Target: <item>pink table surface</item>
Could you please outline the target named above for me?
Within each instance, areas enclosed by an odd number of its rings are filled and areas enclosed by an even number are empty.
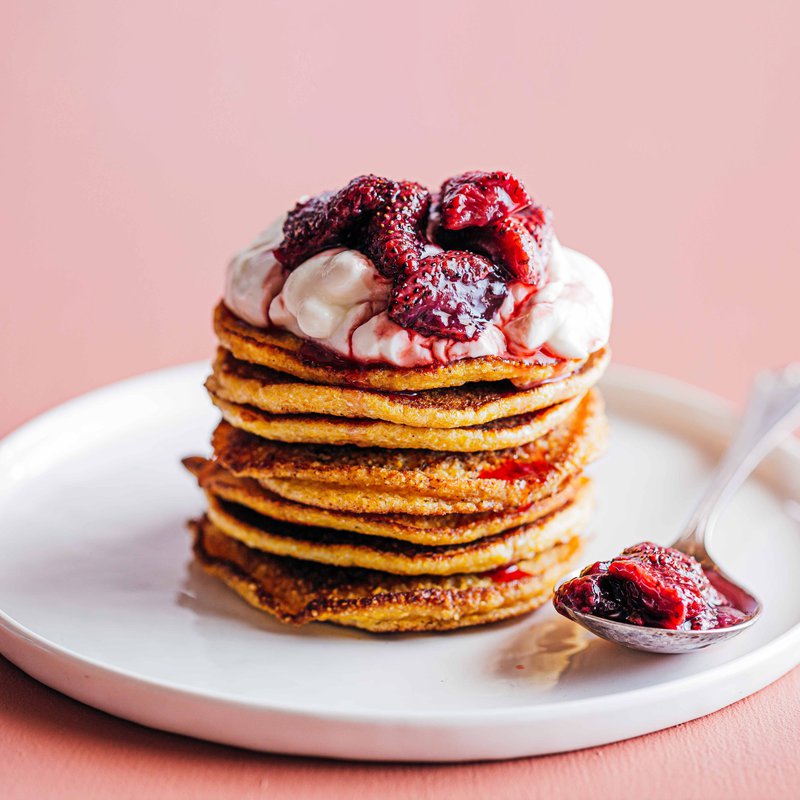
[[[510,168],[524,178],[536,197],[554,208],[560,238],[606,264],[616,290],[614,345],[616,360],[677,376],[740,402],[753,369],[800,357],[800,231],[796,190],[800,182],[800,106],[797,102],[799,8],[797,4],[724,2],[523,4],[462,2],[304,4],[285,2],[218,3],[9,2],[0,10],[2,126],[0,205],[4,230],[0,306],[0,434],[58,402],[107,382],[153,368],[208,356],[213,344],[208,322],[227,258],[298,195],[338,184],[369,170],[433,184],[459,169]],[[245,753],[143,729],[61,698],[2,661],[0,668],[0,788],[3,797],[352,797],[534,796],[771,797],[793,794],[800,784],[800,673],[795,671],[767,689],[710,717],[640,739],[578,753],[498,764],[455,766],[393,766],[340,764]]]

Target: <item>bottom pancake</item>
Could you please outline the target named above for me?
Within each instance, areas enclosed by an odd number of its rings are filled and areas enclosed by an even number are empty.
[[[313,621],[323,621],[378,632],[393,632],[443,630],[488,623],[510,618],[536,609],[551,597],[554,584],[567,571],[581,544],[580,537],[556,546],[537,557],[534,567],[522,560],[511,568],[486,573],[445,576],[404,576],[358,568],[341,568],[285,557],[274,556],[248,547],[225,535],[205,517],[189,524],[195,536],[194,551],[197,559],[206,571],[222,580],[249,603],[287,623],[302,624]]]

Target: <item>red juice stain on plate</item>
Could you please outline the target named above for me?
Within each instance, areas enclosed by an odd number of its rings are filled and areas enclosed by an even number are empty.
[[[515,564],[510,564],[491,571],[485,574],[495,582],[504,583],[528,577],[531,577],[531,573],[525,571]]]
[[[525,480],[544,481],[551,468],[545,460],[523,461],[518,461],[514,459],[507,459],[498,466],[484,469],[477,476],[482,479],[496,479],[508,481]]]

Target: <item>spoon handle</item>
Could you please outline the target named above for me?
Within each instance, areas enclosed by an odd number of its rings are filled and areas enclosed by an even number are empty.
[[[701,559],[706,556],[705,544],[723,507],[754,469],[773,448],[800,424],[800,362],[795,362],[780,370],[762,372],[756,375],[748,400],[741,426],[722,458],[683,535],[674,546]]]

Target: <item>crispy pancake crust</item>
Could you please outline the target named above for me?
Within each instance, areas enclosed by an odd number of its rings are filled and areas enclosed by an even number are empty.
[[[546,434],[569,416],[580,402],[580,397],[567,400],[548,408],[471,427],[441,429],[416,427],[369,419],[350,419],[320,414],[294,415],[271,414],[249,405],[239,405],[223,399],[209,390],[210,397],[221,412],[224,419],[232,425],[261,437],[281,442],[368,447],[429,449],[453,452],[470,452],[505,449],[529,443]]]
[[[213,447],[218,461],[235,475],[255,478],[266,488],[290,500],[324,508],[362,513],[452,514],[515,509],[554,493],[568,478],[573,477],[602,451],[608,430],[599,393],[592,389],[565,423],[530,444],[506,450],[472,453],[447,453],[429,450],[392,450],[343,446],[301,445],[270,442],[222,422],[213,433]]]
[[[230,403],[253,406],[271,414],[323,414],[356,419],[373,419],[420,428],[456,428],[480,425],[494,420],[532,412],[583,394],[597,382],[605,370],[610,359],[608,349],[595,352],[574,374],[528,389],[517,389],[509,380],[468,384],[463,386],[415,392],[388,392],[322,384],[310,384],[290,375],[235,359],[229,351],[220,347],[206,386],[210,393]]]
[[[406,575],[446,575],[481,572],[522,560],[535,564],[542,552],[582,534],[587,526],[593,503],[588,488],[583,488],[574,499],[536,522],[466,544],[432,547],[390,539],[315,527],[295,525],[266,517],[243,506],[223,501],[208,493],[208,518],[223,533],[250,547],[276,555],[285,556],[343,567],[358,567]]]
[[[431,546],[461,544],[534,522],[568,502],[584,486],[591,482],[583,476],[569,480],[553,494],[522,508],[501,512],[428,516],[405,514],[361,514],[329,510],[290,501],[266,489],[253,479],[236,477],[216,462],[199,457],[191,457],[183,460],[185,467],[196,476],[201,488],[225,500],[246,506],[266,516],[283,521],[395,539]]]
[[[413,391],[455,386],[473,382],[509,380],[525,384],[538,383],[575,372],[582,366],[583,360],[568,360],[549,365],[536,364],[518,360],[489,356],[460,360],[449,364],[410,368],[398,368],[385,365],[337,364],[326,364],[302,357],[303,341],[289,332],[252,326],[234,315],[220,301],[214,313],[214,328],[221,344],[238,359],[290,374],[309,382],[394,391]]]
[[[222,580],[249,603],[287,623],[302,624],[312,621],[324,621],[378,632],[425,631],[449,629],[493,622],[519,615],[539,607],[551,597],[553,585],[565,573],[580,547],[580,539],[556,546],[540,557],[538,564],[539,572],[512,581],[497,582],[485,574],[446,576],[403,576],[356,568],[345,569],[291,558],[274,556],[252,549],[221,533],[207,518],[189,523],[195,538],[194,549],[196,558],[206,571]],[[523,560],[518,566],[524,570],[527,565]]]

